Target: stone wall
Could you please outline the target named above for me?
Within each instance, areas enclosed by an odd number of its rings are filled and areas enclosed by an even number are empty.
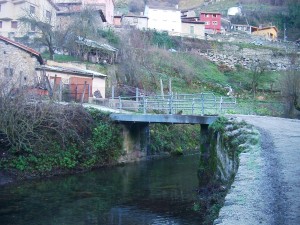
[[[224,65],[230,68],[234,69],[237,64],[247,69],[251,68],[255,62],[260,61],[265,65],[268,70],[275,71],[283,71],[288,69],[292,67],[290,60],[290,54],[286,54],[269,49],[263,48],[239,48],[238,46],[234,45],[225,44],[222,48],[218,48],[217,50],[208,50],[205,52],[197,51],[201,55],[205,57],[211,61],[219,65]],[[296,61],[297,69],[300,70],[300,58],[297,54]]]
[[[10,44],[6,44],[6,43],[0,40],[0,82],[7,82],[14,85],[18,87],[21,85],[31,85],[35,82],[36,74],[35,68],[39,63],[36,57],[32,56],[27,52]],[[5,70],[7,71],[8,68],[11,68],[11,74],[5,74]]]

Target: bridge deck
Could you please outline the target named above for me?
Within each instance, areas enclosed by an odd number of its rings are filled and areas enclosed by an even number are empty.
[[[219,116],[204,116],[192,115],[162,114],[120,114],[114,113],[110,115],[110,116],[112,120],[121,122],[142,123],[160,123],[181,124],[206,124],[208,125],[214,122],[218,117]]]

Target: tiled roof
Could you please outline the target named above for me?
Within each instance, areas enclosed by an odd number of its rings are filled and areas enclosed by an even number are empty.
[[[9,44],[13,45],[18,48],[27,52],[36,57],[40,64],[43,64],[43,60],[41,54],[35,50],[18,42],[16,42],[8,38],[4,37],[0,35],[0,40],[1,40]]]

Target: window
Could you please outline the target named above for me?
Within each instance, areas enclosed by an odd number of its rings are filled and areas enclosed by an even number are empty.
[[[215,14],[213,14],[213,17],[217,17],[217,15]]]
[[[35,14],[35,7],[31,5],[30,6],[30,14]]]
[[[36,28],[35,24],[31,23],[30,26],[31,24],[31,31],[35,31],[36,29]]]
[[[194,34],[194,26],[190,26],[190,34]]]
[[[13,68],[6,68],[8,67],[4,68],[4,75],[7,76],[11,76],[9,77],[13,76]]]
[[[2,21],[0,21],[0,28],[2,28]]]
[[[218,22],[216,21],[212,21],[213,26],[214,25],[218,25]]]
[[[133,18],[133,22],[136,23],[138,23],[138,18]]]
[[[210,25],[210,21],[206,21],[205,24],[206,25]]]
[[[11,28],[12,28],[16,29],[18,26],[18,22],[16,21],[11,21]]]
[[[209,14],[205,14],[205,17],[209,17]]]
[[[46,11],[46,17],[50,22],[51,18],[51,12],[47,10]]]

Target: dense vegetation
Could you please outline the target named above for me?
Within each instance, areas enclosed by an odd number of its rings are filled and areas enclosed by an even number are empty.
[[[119,157],[122,153],[122,138],[119,126],[115,124],[109,119],[108,115],[93,109],[86,110],[82,106],[76,105],[62,105],[50,102],[46,103],[33,99],[28,99],[24,97],[26,95],[18,95],[13,97],[6,97],[2,96],[0,99],[0,146],[1,152],[0,165],[1,169],[20,175],[38,176],[55,174],[60,173],[68,173],[75,170],[84,170],[109,164],[116,162]]]

